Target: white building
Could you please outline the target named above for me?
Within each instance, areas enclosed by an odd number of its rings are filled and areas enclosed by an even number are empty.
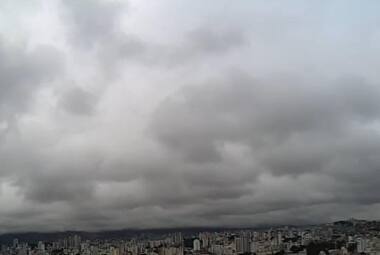
[[[200,240],[198,239],[194,239],[193,244],[193,250],[196,251],[200,251],[201,247]]]

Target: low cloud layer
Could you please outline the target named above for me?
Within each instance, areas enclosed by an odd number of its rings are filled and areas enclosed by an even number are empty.
[[[256,1],[242,3],[191,1],[181,4],[177,1],[97,1],[35,0],[26,6],[16,1],[6,1],[0,4],[0,24],[10,24],[15,28],[0,25],[0,226],[2,232],[26,231],[88,230],[198,226],[254,226],[264,224],[299,224],[324,222],[350,217],[377,219],[380,211],[380,159],[380,77],[377,70],[380,62],[377,3],[369,2],[362,4],[360,13],[354,1],[336,1],[323,3]]]

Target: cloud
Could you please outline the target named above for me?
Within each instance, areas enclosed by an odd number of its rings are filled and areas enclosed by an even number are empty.
[[[220,31],[215,30],[217,29],[211,29],[199,28],[194,30],[193,30],[188,33],[188,38],[192,45],[189,47],[200,53],[215,52],[225,52],[231,49],[246,44],[246,39],[243,32],[237,29],[227,29]]]
[[[93,113],[96,102],[96,97],[90,92],[88,92],[79,87],[75,87],[71,89],[70,89],[63,94],[60,103],[64,109],[70,113],[75,114],[84,115],[88,115]]]
[[[67,22],[69,38],[83,47],[91,47],[99,41],[103,41],[110,37],[112,38],[114,34],[119,28],[119,20],[120,16],[123,12],[124,6],[121,2],[111,1],[108,2],[104,1],[92,1],[88,0],[82,1],[64,0],[63,4],[65,8],[64,15]]]
[[[308,4],[271,1],[234,4],[223,0],[217,5],[200,1],[182,2],[164,0],[159,3],[147,1],[75,1],[67,0],[41,1],[35,0],[26,8],[14,1],[7,1],[6,15],[0,15],[0,117],[0,227],[3,232],[19,231],[91,230],[137,227],[142,228],[190,226],[253,226],[263,224],[294,224],[323,222],[348,217],[376,218],[380,209],[378,182],[380,139],[379,133],[380,101],[378,44],[380,38],[377,32],[378,17],[374,3],[361,4],[361,13],[353,2],[345,3],[344,9],[340,3]],[[10,12],[14,8],[22,13],[22,19]],[[12,30],[1,24],[12,24]]]
[[[312,205],[320,203],[352,203],[367,204],[380,203],[373,192],[375,188],[369,180],[375,175],[380,163],[373,157],[379,149],[380,135],[377,128],[380,116],[378,101],[380,91],[377,85],[371,84],[362,79],[352,77],[321,84],[317,88],[300,80],[282,80],[278,83],[270,79],[263,81],[253,79],[246,75],[234,75],[218,82],[212,82],[183,88],[167,99],[159,106],[152,123],[152,131],[167,150],[191,164],[204,166],[202,176],[207,179],[208,174],[216,179],[227,171],[231,171],[234,175],[241,176],[248,173],[236,164],[229,170],[220,168],[220,172],[208,172],[206,165],[224,161],[229,152],[226,148],[231,144],[246,148],[245,160],[251,163],[249,171],[257,176],[270,176],[276,183],[276,178],[287,180],[298,184],[269,183],[267,179],[254,178],[248,183],[253,188],[251,198],[246,197],[248,209],[253,215],[263,205],[263,212],[292,207],[305,203]],[[309,193],[312,198],[305,197],[304,181],[310,189],[313,182],[318,182],[320,177],[322,181],[327,182],[328,186],[322,182]],[[268,193],[261,193],[257,186],[268,189]],[[243,209],[237,209],[232,213],[244,213]],[[300,180],[311,174],[315,177]],[[235,183],[229,182],[227,187],[232,187]],[[293,192],[289,193],[292,187],[298,187]],[[210,214],[216,213],[212,208]],[[231,176],[225,179],[231,181]],[[245,182],[240,180],[240,186]]]
[[[146,43],[145,54],[140,57],[140,61],[149,66],[156,66],[164,68],[176,68],[181,67],[195,63],[200,62],[206,58],[219,58],[225,56],[237,49],[245,47],[249,44],[249,40],[245,36],[242,30],[235,28],[226,28],[220,29],[214,28],[210,25],[204,24],[203,25],[185,32],[180,40],[174,44],[160,43],[162,44]]]
[[[52,80],[58,75],[62,73],[64,67],[62,54],[56,48],[45,45],[41,45],[31,50],[27,50],[24,46],[19,46],[10,44],[3,39],[0,44],[0,91],[0,118],[6,118],[23,111],[27,110],[28,105],[34,94],[44,83]]]

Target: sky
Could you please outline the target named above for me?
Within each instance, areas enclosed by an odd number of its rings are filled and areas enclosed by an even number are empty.
[[[154,0],[1,0],[0,5],[0,232],[86,230],[91,231],[126,228],[160,228],[202,226],[244,227],[272,224],[303,224],[329,222],[346,218],[379,219],[380,211],[380,32],[380,1],[328,0],[309,1],[303,0],[239,0]]]

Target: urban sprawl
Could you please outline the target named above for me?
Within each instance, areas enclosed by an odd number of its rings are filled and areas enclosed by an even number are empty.
[[[10,243],[3,243],[1,247],[1,255],[94,255],[206,255],[210,254],[221,255],[283,255],[287,254],[314,255],[342,255],[359,254],[380,255],[380,222],[351,219],[344,221],[339,221],[327,224],[300,227],[288,226],[275,227],[264,229],[235,229],[188,233],[179,232],[151,235],[141,235],[130,238],[92,239],[88,240],[77,233],[55,241],[26,241],[16,238]]]

